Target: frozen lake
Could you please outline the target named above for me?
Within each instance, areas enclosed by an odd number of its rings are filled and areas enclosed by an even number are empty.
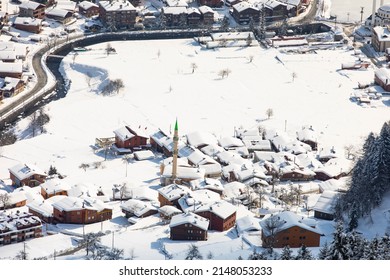
[[[355,21],[360,21],[361,16],[360,11],[361,13],[361,7],[364,7],[363,20],[367,18],[371,14],[372,10],[372,0],[331,0],[332,4],[331,9],[331,15],[337,15],[337,18],[341,20],[348,20]],[[377,2],[377,9],[380,5],[380,0],[376,0]],[[385,4],[390,2],[388,1],[384,1]],[[348,15],[349,12],[349,17]]]

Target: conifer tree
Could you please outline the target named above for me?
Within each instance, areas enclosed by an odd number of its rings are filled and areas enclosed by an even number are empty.
[[[289,260],[294,259],[294,256],[292,254],[293,252],[288,245],[286,246],[282,249],[282,250],[281,254],[279,258],[281,260]]]
[[[313,257],[310,250],[308,250],[306,246],[303,244],[299,249],[297,253],[296,260],[312,260],[313,258]]]

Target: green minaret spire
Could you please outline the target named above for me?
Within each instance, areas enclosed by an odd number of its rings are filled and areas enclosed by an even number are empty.
[[[177,131],[178,131],[178,122],[176,117],[176,121],[174,130]]]

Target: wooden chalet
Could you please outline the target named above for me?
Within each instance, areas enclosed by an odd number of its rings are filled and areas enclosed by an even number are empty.
[[[181,197],[192,191],[188,188],[188,187],[180,185],[174,184],[172,184],[158,189],[158,200],[160,203],[160,207],[167,205],[176,206],[174,207],[180,208],[178,201]]]
[[[0,202],[0,210],[2,210],[19,207],[25,206],[27,201],[27,198],[24,192],[15,192],[14,190],[14,192],[7,194],[9,195],[9,199],[4,206],[3,202]]]
[[[201,14],[198,8],[190,7],[191,8],[187,8],[187,22],[188,26],[198,26],[201,22]]]
[[[150,216],[155,214],[159,212],[158,211],[156,207],[154,206],[149,202],[147,202],[135,199],[130,199],[119,206],[124,214],[125,214],[126,218],[134,217],[142,218]]]
[[[29,213],[21,213],[18,211],[17,213],[8,215],[6,214],[0,214],[0,245],[6,245],[15,242],[21,242],[33,238],[37,238],[42,236],[42,225],[41,220],[37,217]]]
[[[160,217],[165,221],[170,221],[173,216],[175,215],[182,214],[182,211],[179,209],[173,206],[169,205],[165,205],[165,206],[159,208],[158,211],[160,213]]]
[[[212,25],[214,22],[214,11],[208,6],[207,6],[204,5],[199,7],[199,10],[201,14],[201,22],[205,25]]]
[[[175,215],[171,218],[170,227],[170,240],[207,240],[208,236],[207,234],[207,230],[209,226],[209,221],[202,217],[193,213],[189,212],[189,213]]]
[[[16,62],[12,63],[4,62],[0,62],[0,77],[2,78],[9,77],[16,78],[20,79],[22,75],[23,71],[23,67],[22,62]]]
[[[58,195],[62,195],[67,196],[68,194],[68,190],[72,187],[65,182],[59,179],[55,178],[52,179],[48,180],[40,185],[41,189],[41,195],[46,199]]]
[[[21,17],[17,17],[18,18],[15,18],[14,24],[13,26],[17,29],[33,33],[40,33],[42,30],[42,19],[35,18]]]
[[[89,1],[83,1],[78,4],[79,15],[80,14],[88,18],[93,17],[91,16],[99,15],[99,5]]]
[[[65,25],[69,23],[73,20],[73,12],[63,9],[54,8],[50,10],[47,10],[46,13],[46,18],[52,19]]]
[[[390,90],[390,70],[385,68],[381,68],[375,71],[375,79],[374,77],[375,83],[376,83],[380,86],[386,91],[389,92]]]
[[[298,131],[297,132],[297,140],[309,145],[313,151],[317,151],[318,147],[318,138],[315,132],[311,126],[308,128],[303,128],[302,130]]]
[[[337,201],[340,197],[340,193],[331,191],[326,191],[321,194],[321,195],[316,203],[313,208],[314,212],[314,217],[320,219],[329,220],[333,220],[335,217],[335,208]]]
[[[136,22],[137,12],[133,4],[128,1],[123,2],[123,1],[112,0],[108,1],[99,1],[99,16],[103,23],[111,30],[124,29],[128,28],[132,28]]]
[[[319,230],[315,228],[315,220],[303,217],[289,211],[271,215],[267,218],[264,218],[260,223],[262,230],[262,239],[263,247],[267,247],[271,246],[274,248],[282,248],[288,245],[291,248],[298,248],[304,245],[307,247],[319,247],[321,234]]]
[[[198,206],[195,210],[194,213],[209,220],[209,229],[212,230],[221,231],[219,232],[225,231],[235,226],[236,218],[236,214],[237,208],[230,203],[222,200],[223,201],[219,201],[211,203]]]
[[[187,25],[187,20],[188,16],[186,7],[178,6],[174,6],[176,7],[163,7],[161,11],[166,21],[166,25],[170,27],[174,26],[179,27],[177,26],[183,27]]]
[[[159,130],[150,135],[150,142],[151,148],[158,152],[163,153],[163,149],[164,145],[163,146],[164,141],[168,138],[167,134],[165,134],[160,128]]]
[[[81,224],[89,224],[103,221],[108,220],[112,218],[112,208],[100,200],[88,197],[82,199],[77,197],[64,197],[64,198],[54,203],[53,204],[53,216],[55,221],[60,223]]]
[[[24,185],[32,187],[37,186],[45,182],[47,175],[42,171],[38,168],[32,165],[20,164],[18,164],[14,166],[10,168],[9,167],[10,178],[12,181],[12,185],[19,187],[24,186]]]
[[[38,3],[34,1],[26,1],[28,2],[23,2],[23,3],[19,5],[19,16],[22,17],[28,17],[32,18],[43,19],[45,16],[45,10],[46,6],[44,4]]]
[[[128,149],[132,150],[144,147],[147,145],[149,137],[148,136],[145,132],[147,130],[143,131],[140,126],[138,129],[132,128],[128,126],[124,126],[114,131],[115,137],[115,145],[117,148],[124,149]]]
[[[199,0],[197,1],[199,6],[203,6],[203,5],[211,7],[216,7],[218,8],[223,7],[224,3],[224,1],[222,0]]]
[[[25,89],[25,83],[22,79],[7,77],[4,79],[0,78],[0,96],[6,98],[10,97],[15,96],[21,92]]]
[[[233,6],[233,11],[232,15],[236,22],[240,24],[249,24],[250,21],[257,22],[259,21],[260,14],[259,9],[252,5],[247,2],[241,2]]]

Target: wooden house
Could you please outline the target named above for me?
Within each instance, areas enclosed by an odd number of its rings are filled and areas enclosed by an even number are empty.
[[[196,131],[197,132],[190,133],[186,135],[187,141],[188,144],[198,149],[201,149],[206,146],[211,145],[218,144],[218,141],[215,136],[210,133],[206,132],[202,132]]]
[[[308,128],[304,128],[301,130],[297,131],[297,140],[309,145],[313,151],[317,151],[318,147],[318,137],[312,127],[311,126]]]
[[[201,14],[198,8],[190,7],[191,8],[187,8],[187,25],[190,26],[198,26],[201,22]]]
[[[57,195],[41,201],[35,199],[26,205],[29,210],[29,214],[30,213],[38,217],[43,221],[46,223],[54,223],[53,208],[52,204],[62,199],[66,196],[61,195]]]
[[[21,242],[33,238],[37,238],[42,236],[42,225],[41,220],[37,217],[29,213],[24,213],[16,212],[18,213],[8,215],[6,214],[0,214],[0,245],[6,245],[15,242]]]
[[[176,206],[174,207],[180,208],[178,201],[181,197],[192,191],[188,188],[188,187],[180,185],[174,184],[172,184],[158,189],[158,200],[160,203],[160,207],[167,205]]]
[[[52,179],[48,180],[40,185],[41,189],[41,195],[46,199],[58,195],[62,195],[67,196],[68,193],[67,193],[70,188],[72,187],[65,182],[59,179],[55,178]]]
[[[340,193],[331,191],[326,191],[321,194],[321,195],[316,203],[313,208],[314,212],[314,217],[320,219],[329,220],[333,220],[335,217],[335,208],[337,201],[340,197]]]
[[[46,13],[46,17],[50,19],[52,19],[61,23],[62,24],[66,25],[67,24],[71,21],[73,20],[73,12],[63,9],[54,8],[50,10],[47,10]]]
[[[187,24],[187,20],[188,16],[186,7],[178,6],[174,6],[176,7],[163,7],[162,9],[162,13],[166,21],[166,25],[170,27],[185,27]]]
[[[83,1],[78,4],[79,14],[80,14],[88,18],[93,17],[91,16],[99,15],[99,5],[89,1]]]
[[[21,17],[17,17],[14,21],[14,28],[21,30],[26,31],[33,33],[40,33],[42,30],[42,19],[37,18]]]
[[[10,178],[12,181],[12,185],[19,187],[24,186],[24,185],[32,187],[37,186],[45,182],[47,175],[42,171],[38,168],[32,165],[20,164],[18,164],[14,166],[10,168],[9,167]]]
[[[262,230],[262,239],[263,247],[267,247],[271,246],[274,248],[282,248],[288,245],[291,248],[298,248],[304,245],[307,247],[319,247],[321,234],[319,230],[315,228],[314,219],[305,218],[289,211],[285,211],[277,214],[275,214],[263,219],[260,223]]]
[[[389,92],[390,90],[390,70],[385,68],[381,68],[375,71],[375,79],[374,77],[375,83],[376,83],[380,86],[386,91]]]
[[[232,15],[236,22],[240,24],[248,24],[251,20],[254,22],[258,22],[260,14],[259,9],[252,5],[247,2],[241,2],[233,6],[233,11]]]
[[[3,78],[7,77],[18,78],[20,79],[22,75],[23,71],[23,67],[22,62],[16,62],[12,63],[4,62],[0,62],[0,77]]]
[[[100,200],[86,197],[82,199],[75,197],[64,197],[64,198],[54,203],[53,204],[53,216],[55,221],[60,223],[83,224],[89,224],[103,221],[108,220],[112,218],[112,208]]]
[[[3,210],[11,208],[21,207],[26,205],[27,199],[27,198],[24,192],[14,192],[8,194],[9,198],[7,202],[4,205],[4,202],[0,201],[0,210]]]
[[[163,153],[163,149],[164,145],[163,146],[164,141],[168,138],[167,134],[165,133],[160,129],[159,130],[150,135],[150,142],[151,148],[158,152]]]
[[[99,1],[99,16],[103,23],[111,30],[124,29],[128,28],[132,28],[136,22],[137,12],[133,4],[128,1],[123,2],[123,1],[112,0],[108,1]]]
[[[146,146],[149,138],[145,131],[143,130],[139,127],[138,129],[129,127],[130,126],[124,126],[114,131],[115,137],[115,145],[117,148],[124,149],[128,149],[132,150]]]
[[[46,6],[44,4],[38,3],[34,1],[26,1],[28,2],[23,2],[23,3],[19,5],[19,16],[22,17],[26,17],[42,19],[45,17],[45,10]]]
[[[212,230],[221,231],[219,232],[225,231],[235,226],[236,218],[236,214],[237,208],[230,203],[222,200],[223,201],[219,201],[201,205],[197,207],[194,212],[200,216],[205,218],[209,220],[209,229]]]
[[[165,205],[165,206],[159,208],[158,211],[160,213],[160,217],[165,221],[170,221],[173,216],[175,215],[182,214],[182,211],[179,209],[173,206],[169,205]]]
[[[170,240],[207,240],[208,236],[207,234],[207,230],[209,226],[209,221],[202,217],[193,213],[187,213],[175,215],[171,218],[170,227]]]
[[[199,6],[203,6],[203,5],[211,7],[216,7],[218,8],[223,7],[224,3],[224,1],[222,0],[199,0],[197,1]]]
[[[208,6],[207,6],[204,5],[199,7],[199,10],[201,14],[201,22],[205,25],[212,25],[214,22],[214,11]]]
[[[134,216],[140,218],[142,218],[150,216],[155,214],[159,212],[158,211],[156,207],[154,206],[149,202],[147,202],[135,199],[130,199],[119,206],[124,214],[125,214],[126,218],[129,218]]]
[[[24,90],[25,88],[25,83],[22,79],[7,77],[4,79],[0,78],[0,96],[4,97],[5,98],[14,96],[18,94]]]

